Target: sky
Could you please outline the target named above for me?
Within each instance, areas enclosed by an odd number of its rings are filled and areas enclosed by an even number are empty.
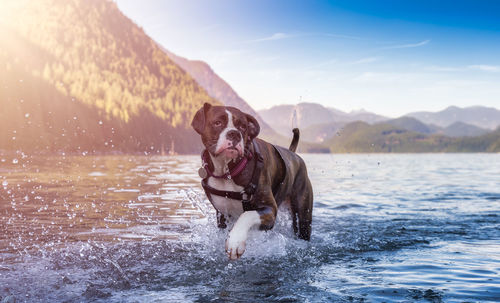
[[[500,108],[500,1],[426,1],[386,1],[330,1],[260,0],[244,1],[222,0],[173,0],[159,1],[115,0],[122,12],[144,29],[149,36],[169,50],[187,59],[204,61],[246,101],[257,110],[281,104],[295,104],[301,102],[313,102],[345,111],[364,109],[391,117],[397,117],[413,111],[439,111],[451,105],[463,107],[478,105]]]

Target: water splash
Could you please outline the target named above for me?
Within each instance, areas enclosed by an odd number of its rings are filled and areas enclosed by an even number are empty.
[[[7,162],[2,164],[2,198],[9,203],[0,205],[0,300],[37,301],[91,301],[124,302],[174,300],[185,302],[235,301],[254,302],[436,301],[494,301],[500,292],[497,267],[499,258],[498,207],[493,203],[499,194],[490,184],[495,184],[499,161],[493,156],[486,162],[472,156],[449,162],[438,155],[430,155],[415,159],[411,155],[305,156],[316,195],[312,238],[309,243],[298,239],[293,235],[288,211],[281,209],[274,229],[266,232],[255,230],[250,232],[245,255],[236,262],[229,261],[223,250],[228,231],[217,228],[214,211],[200,188],[196,170],[199,163],[198,157],[72,157],[38,160],[34,157],[26,168]],[[470,165],[474,167],[465,174],[440,175],[439,166]],[[106,172],[98,176],[91,172]]]

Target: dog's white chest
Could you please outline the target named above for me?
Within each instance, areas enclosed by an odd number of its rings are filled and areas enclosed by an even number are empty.
[[[240,200],[235,200],[215,195],[211,195],[211,198],[213,205],[218,211],[226,216],[229,216],[235,218],[239,217],[243,213],[243,209],[242,204]],[[225,191],[230,191],[241,192],[244,188],[235,184],[232,180],[224,179],[218,179],[211,177],[208,180],[208,185],[218,190]]]

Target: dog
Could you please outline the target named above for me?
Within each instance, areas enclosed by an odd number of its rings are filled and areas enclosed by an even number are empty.
[[[216,210],[218,228],[227,228],[226,220],[234,223],[226,241],[226,253],[231,260],[239,259],[246,249],[247,234],[251,227],[258,225],[261,230],[268,230],[274,227],[279,205],[286,204],[291,212],[293,229],[298,238],[310,241],[313,203],[313,192],[304,161],[295,152],[299,139],[299,129],[293,129],[293,138],[289,149],[274,145],[257,138],[260,131],[260,125],[254,117],[241,111],[234,107],[224,106],[214,106],[206,102],[196,113],[191,124],[195,131],[199,134],[206,149],[202,152],[202,166],[199,170],[199,174],[202,179],[202,186],[209,200]]]

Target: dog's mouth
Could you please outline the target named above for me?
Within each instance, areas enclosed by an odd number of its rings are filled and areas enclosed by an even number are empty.
[[[238,149],[234,147],[229,147],[227,148],[222,150],[219,154],[224,156],[227,158],[232,159],[236,159],[240,153]]]
[[[244,152],[243,144],[241,143],[235,144],[237,143],[232,141],[226,140],[223,141],[219,143],[221,144],[217,144],[213,154],[215,157],[219,157],[227,159],[231,159],[233,160],[237,158],[239,157],[237,156],[243,156]]]

